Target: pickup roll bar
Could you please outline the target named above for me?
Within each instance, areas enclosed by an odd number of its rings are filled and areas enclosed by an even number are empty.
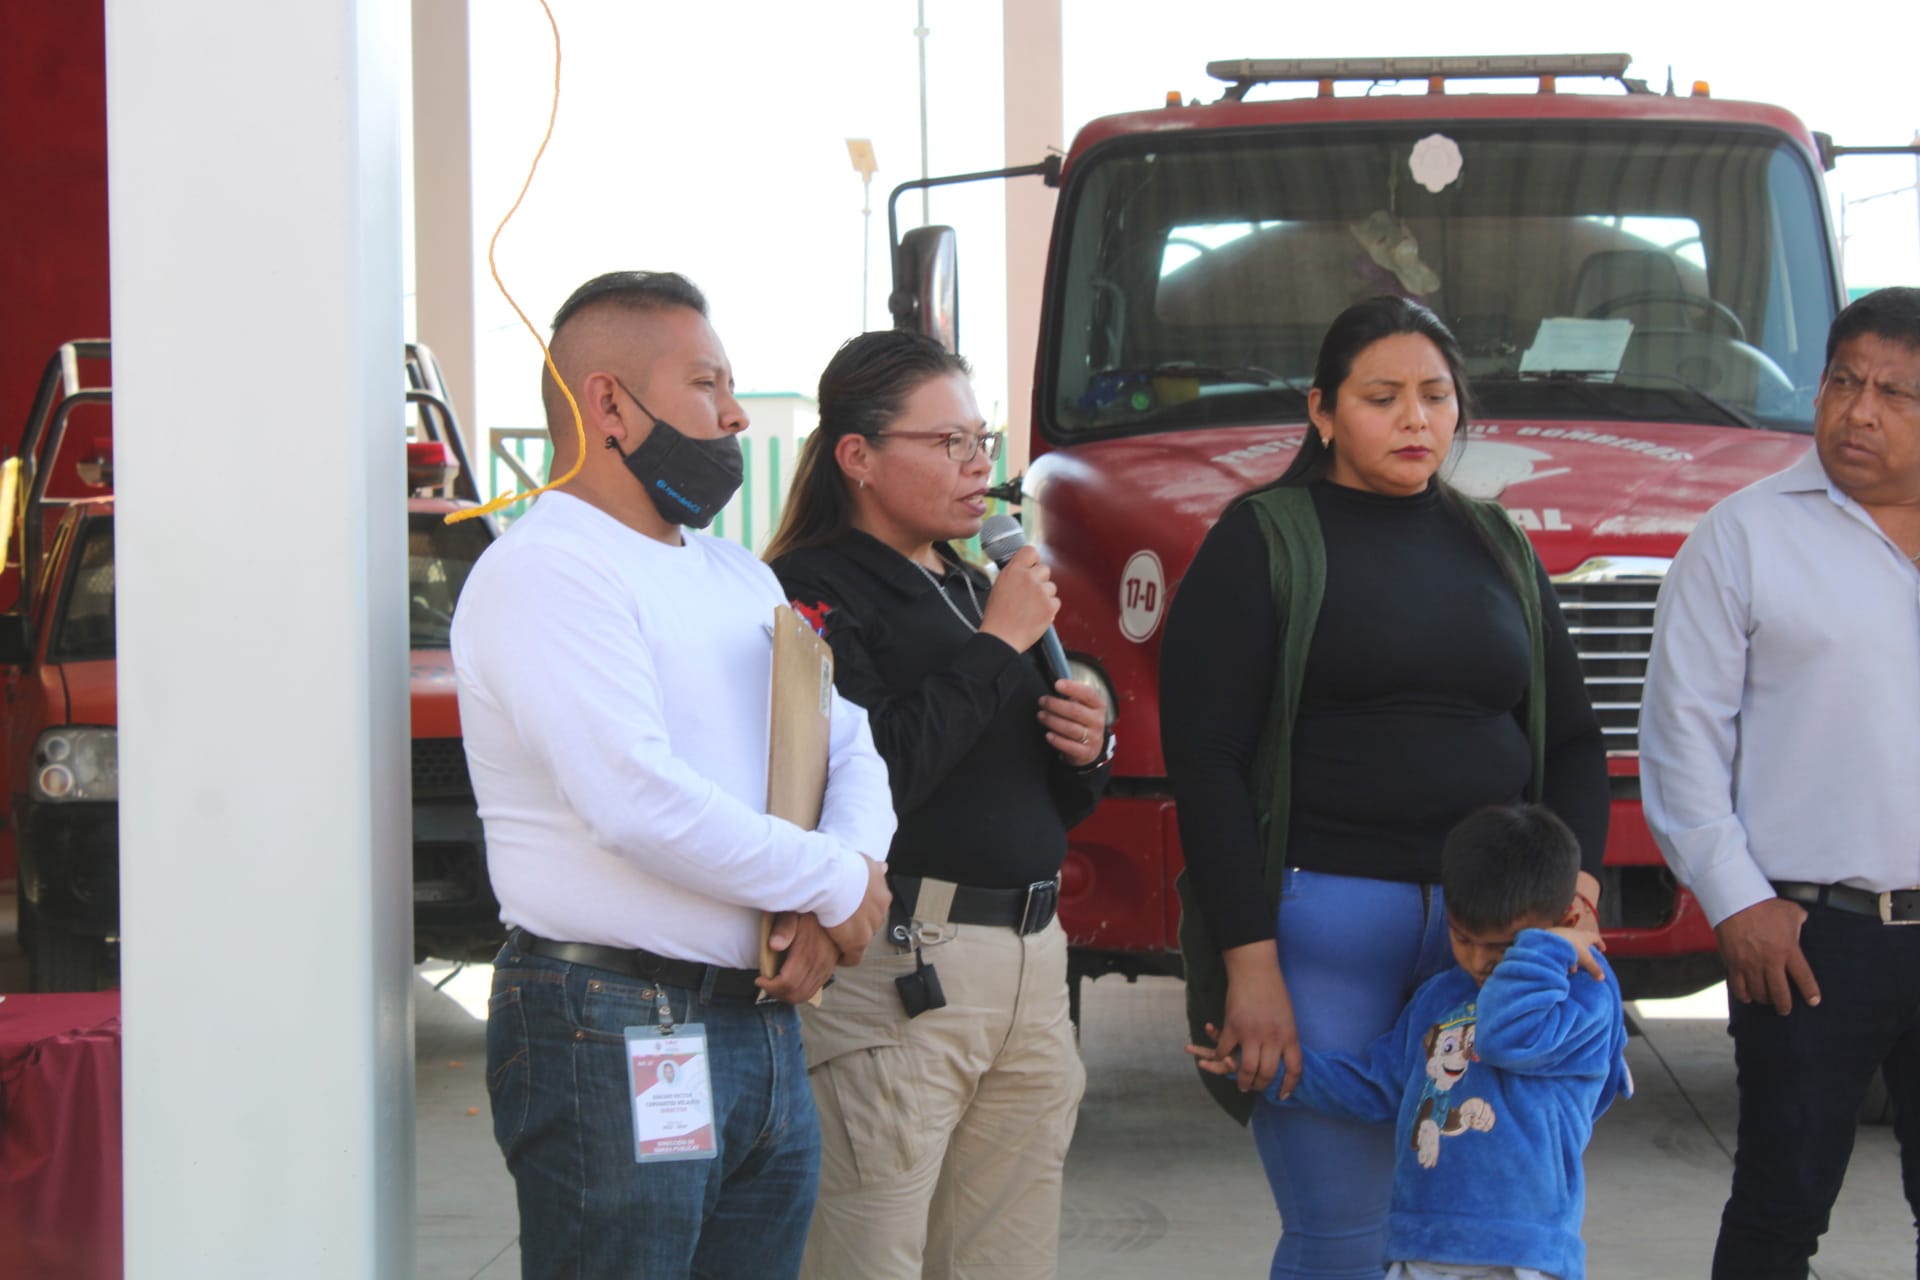
[[[111,385],[88,386],[81,372],[82,363],[109,361],[112,343],[107,339],[81,339],[62,344],[44,368],[18,448],[21,471],[18,501],[22,512],[33,513],[49,506],[67,506],[73,500],[47,497],[46,490],[53,472],[47,461],[59,456],[72,412],[83,405],[112,403]],[[408,385],[404,403],[423,407],[422,421],[430,438],[445,443],[459,468],[452,484],[454,496],[475,502],[480,499],[465,444],[430,350],[421,343],[408,343],[404,349]],[[44,525],[37,517],[22,520],[21,576],[17,610],[29,608],[35,583],[33,571],[44,550]],[[15,511],[4,511],[0,517],[11,524]]]
[[[415,389],[408,396],[408,403],[423,403],[440,415],[440,435],[457,463],[457,473],[452,486],[454,497],[477,503],[482,501],[477,484],[477,474],[472,466],[464,437],[450,403],[450,396],[440,377],[437,361],[425,343],[413,342],[405,345],[405,357],[409,381]]]
[[[24,474],[17,500],[23,513],[33,514],[42,503],[49,474],[42,466],[42,459],[55,456],[63,440],[70,411],[83,404],[108,403],[111,399],[110,387],[86,387],[80,372],[80,364],[110,359],[110,342],[106,339],[84,339],[64,343],[49,360],[38,385],[18,451]],[[22,520],[21,570],[17,609],[23,612],[31,605],[35,573],[44,539],[43,523],[34,517]],[[10,523],[15,520],[15,511],[0,513]]]
[[[84,386],[79,370],[80,361],[107,360],[110,354],[110,342],[106,339],[84,339],[63,343],[47,364],[37,388],[23,433],[19,452],[32,463],[47,425],[47,416],[56,396],[71,396],[82,391]]]

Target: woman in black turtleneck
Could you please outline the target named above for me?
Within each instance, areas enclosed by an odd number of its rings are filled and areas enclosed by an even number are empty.
[[[1553,592],[1524,538],[1491,504],[1476,504],[1444,486],[1436,474],[1467,420],[1461,356],[1451,332],[1420,304],[1387,296],[1354,305],[1336,319],[1322,346],[1309,399],[1310,430],[1294,463],[1277,483],[1232,505],[1199,549],[1172,602],[1161,654],[1161,734],[1188,866],[1187,905],[1226,966],[1226,997],[1214,1049],[1236,1062],[1242,1091],[1299,1073],[1299,1046],[1358,1052],[1391,1026],[1410,992],[1452,961],[1438,881],[1442,840],[1452,825],[1479,807],[1537,795],[1574,829],[1583,847],[1582,913],[1593,912],[1608,817],[1605,750]],[[1256,1100],[1251,1126],[1285,1225],[1272,1270],[1274,1277],[1379,1276],[1393,1160],[1391,1127],[1357,1125]],[[1273,699],[1289,650],[1296,655],[1293,696]],[[1537,690],[1545,714],[1530,717],[1529,689]],[[1285,567],[1283,594],[1271,569],[1277,557]],[[1525,599],[1539,601],[1531,628]]]

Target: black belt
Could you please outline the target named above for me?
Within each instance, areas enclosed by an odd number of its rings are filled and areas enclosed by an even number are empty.
[[[760,975],[755,970],[724,968],[664,957],[641,949],[624,949],[590,944],[547,940],[516,927],[509,936],[509,943],[522,952],[601,969],[631,977],[702,993],[702,998],[713,996],[730,999],[757,1000],[763,993],[754,980]]]
[[[1772,886],[1780,897],[1803,904],[1825,906],[1876,919],[1888,924],[1920,924],[1920,888],[1876,892],[1845,885],[1790,881],[1773,881]]]
[[[1055,878],[1012,889],[989,889],[963,885],[956,886],[945,920],[952,923],[1011,927],[1023,935],[1037,933],[1051,923],[1057,911],[1060,882]],[[887,878],[893,895],[892,922],[896,924],[915,919],[914,911],[920,900],[922,877],[889,874]]]

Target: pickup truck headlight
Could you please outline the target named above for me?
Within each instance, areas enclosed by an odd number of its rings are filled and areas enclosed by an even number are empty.
[[[30,784],[34,800],[55,803],[94,801],[118,801],[117,731],[113,728],[61,727],[43,732],[36,742]]]

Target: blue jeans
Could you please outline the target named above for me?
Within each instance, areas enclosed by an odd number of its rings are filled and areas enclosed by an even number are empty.
[[[791,1006],[720,998],[702,1004],[697,991],[665,986],[675,1024],[701,1023],[708,1039],[718,1153],[715,1159],[638,1164],[624,1028],[656,1025],[654,985],[601,969],[521,953],[509,943],[496,960],[487,1031],[489,1088],[495,1134],[517,1187],[523,1276],[528,1279],[792,1277],[798,1272],[818,1182],[819,1135],[795,1011]]]
[[[1739,1095],[1738,1135],[1731,1195],[1724,1212],[1711,1274],[1718,1280],[1801,1280],[1825,1230],[1852,1153],[1858,1112],[1874,1072],[1882,1072],[1891,1094],[1906,1197],[1920,1219],[1920,926],[1888,926],[1870,918],[1818,906],[1809,908],[1799,941],[1821,992],[1821,1004],[1810,1007],[1796,995],[1792,1012],[1783,1018],[1769,1004],[1730,1002],[1729,1032],[1734,1041]],[[1895,1274],[1891,1257],[1884,1275]]]
[[[1392,1027],[1413,991],[1429,977],[1453,964],[1440,887],[1289,869],[1283,872],[1277,920],[1278,953],[1302,1044],[1320,1050],[1360,1051]],[[1282,1233],[1271,1263],[1272,1280],[1381,1280],[1385,1269],[1385,1231],[1395,1159],[1392,1125],[1366,1125],[1270,1103],[1259,1099],[1250,1126],[1282,1220]]]

